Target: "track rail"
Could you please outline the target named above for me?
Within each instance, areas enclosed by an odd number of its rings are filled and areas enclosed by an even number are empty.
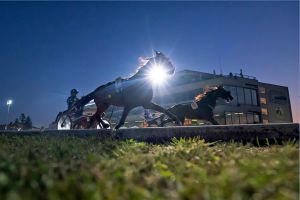
[[[0,135],[13,136],[33,136],[37,135],[42,136],[65,137],[98,137],[102,139],[109,138],[120,140],[133,139],[138,141],[155,142],[160,142],[169,141],[173,138],[191,138],[198,137],[210,142],[215,141],[248,141],[267,140],[265,139],[278,141],[296,139],[294,140],[299,140],[299,123],[282,123],[280,124],[264,124],[230,125],[204,126],[173,127],[161,128],[137,128],[113,130],[100,129],[96,130],[55,130],[33,131],[0,131]]]

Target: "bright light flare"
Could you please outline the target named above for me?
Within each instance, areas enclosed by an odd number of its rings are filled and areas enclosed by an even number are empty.
[[[149,79],[153,85],[163,85],[168,78],[169,76],[167,72],[163,66],[159,65],[154,65],[149,71],[148,75]]]
[[[8,106],[12,105],[13,101],[10,99],[11,100],[7,100],[7,104]]]

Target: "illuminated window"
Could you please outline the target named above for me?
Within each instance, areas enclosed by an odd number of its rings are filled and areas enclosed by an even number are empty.
[[[268,115],[268,110],[266,108],[262,108],[261,111],[263,115]]]
[[[233,123],[232,120],[232,114],[230,112],[226,112],[225,115],[226,124],[232,124]]]
[[[185,118],[184,123],[184,125],[191,125],[192,124],[192,120],[190,119]]]
[[[214,117],[215,120],[220,124],[224,125],[225,123],[225,119],[224,115],[219,114],[215,114]]]
[[[254,122],[255,124],[260,123],[260,117],[258,113],[254,113]]]
[[[241,112],[226,112],[225,114],[226,124],[246,124],[247,122],[245,113]]]
[[[247,123],[249,124],[253,124],[254,120],[253,119],[253,113],[252,112],[248,112],[247,115]]]
[[[240,124],[247,124],[247,122],[246,115],[243,113],[242,113],[239,115],[240,119]]]
[[[232,123],[235,124],[239,124],[240,123],[239,120],[239,114],[233,113],[232,118]]]
[[[268,124],[270,122],[266,119],[264,119],[263,122],[263,124]]]
[[[266,98],[260,98],[260,103],[263,104],[267,104],[267,102]]]
[[[247,115],[247,123],[250,124],[255,124],[260,123],[260,118],[259,113],[253,112],[248,112]]]
[[[264,87],[258,87],[259,91],[259,93],[264,94],[266,93],[266,91]]]

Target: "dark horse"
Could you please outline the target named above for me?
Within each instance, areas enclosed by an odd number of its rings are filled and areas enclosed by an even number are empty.
[[[206,92],[204,94],[200,94],[195,97],[195,101],[191,104],[178,104],[168,109],[168,111],[169,111],[178,117],[178,118],[181,122],[183,124],[185,118],[205,120],[210,122],[215,125],[218,125],[218,122],[214,119],[213,115],[213,111],[216,105],[216,101],[218,98],[222,98],[226,100],[227,101],[231,101],[233,98],[230,93],[230,92],[225,90],[222,86],[220,86],[216,88]],[[159,126],[163,126],[167,123],[172,122],[173,120],[169,118],[165,119],[165,115],[161,115],[160,117],[153,119],[148,122],[149,125],[155,124]]]
[[[79,107],[88,103],[93,99],[97,107],[96,113],[91,117],[90,122],[88,128],[92,126],[96,120],[100,124],[105,128],[108,126],[103,121],[101,117],[103,112],[111,105],[117,106],[124,107],[124,109],[120,120],[118,124],[115,128],[117,129],[121,127],[124,123],[129,112],[134,108],[140,106],[144,107],[146,109],[150,109],[158,111],[166,114],[179,125],[181,125],[180,122],[176,116],[170,112],[156,104],[152,103],[153,91],[152,85],[149,79],[149,74],[152,68],[159,65],[161,67],[163,67],[165,72],[170,75],[174,74],[175,68],[166,56],[161,53],[156,51],[154,57],[148,58],[146,64],[140,67],[135,74],[128,78],[119,78],[112,82],[106,84],[99,87],[89,94],[80,99],[75,106]]]

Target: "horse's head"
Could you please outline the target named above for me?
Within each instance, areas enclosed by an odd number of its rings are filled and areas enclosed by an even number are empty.
[[[151,68],[156,68],[154,67],[160,68],[166,73],[170,75],[173,75],[175,71],[175,68],[168,58],[161,52],[157,51],[155,51],[155,56],[151,59],[150,59],[149,63],[151,66]]]
[[[175,71],[175,68],[168,58],[162,53],[157,51],[155,51],[155,53],[154,57],[148,58],[146,64],[140,68],[143,72],[143,73],[146,77],[148,79],[154,84],[163,82],[164,81],[169,77],[167,76],[173,75]]]
[[[213,89],[213,91],[215,94],[217,98],[222,98],[226,100],[228,102],[234,99],[233,98],[231,95],[230,91],[226,91],[222,86],[217,87],[214,91]]]

